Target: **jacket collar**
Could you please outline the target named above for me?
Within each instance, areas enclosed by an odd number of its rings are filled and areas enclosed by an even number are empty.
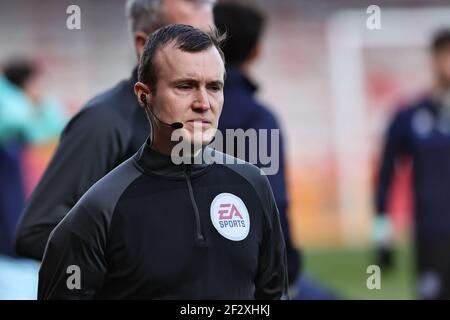
[[[185,178],[187,173],[192,177],[198,176],[206,171],[213,164],[209,163],[206,163],[202,156],[202,152],[195,158],[189,159],[183,163],[179,164],[175,164],[169,155],[162,154],[152,149],[149,143],[149,138],[133,157],[137,163],[146,173],[162,176],[169,178]],[[204,152],[212,155],[214,151],[209,147],[205,147]]]
[[[254,93],[258,90],[258,85],[243,73],[235,67],[231,66],[227,66],[226,70],[226,74],[225,87],[234,85],[240,87],[242,87],[249,91],[249,92]]]

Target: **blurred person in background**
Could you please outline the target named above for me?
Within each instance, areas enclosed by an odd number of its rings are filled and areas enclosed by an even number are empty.
[[[376,215],[373,230],[373,235],[376,247],[376,259],[379,266],[387,270],[393,265],[394,260],[392,223],[388,213],[388,199],[398,160],[408,157],[412,160],[414,207],[414,242],[417,279],[417,289],[420,299],[450,299],[450,28],[438,32],[432,41],[431,50],[434,79],[434,85],[430,93],[414,103],[401,108],[394,116],[386,133],[378,176],[378,184],[376,190]]]
[[[137,80],[137,66],[132,72],[130,78],[122,81],[109,90],[94,97],[73,117],[64,130],[58,147],[50,163],[25,208],[16,234],[16,250],[19,255],[41,260],[47,241],[51,232],[87,190],[97,181],[118,165],[133,155],[138,150],[149,135],[149,125],[144,110],[140,108],[134,94],[133,87]],[[162,26],[175,23],[183,23],[207,31],[214,25],[212,10],[216,0],[128,0],[126,4],[126,14],[128,18],[137,60],[140,59],[148,35]]]
[[[23,208],[25,199],[24,188],[24,180],[22,168],[22,159],[24,148],[29,144],[44,143],[59,135],[64,125],[64,119],[61,106],[49,96],[42,82],[42,72],[37,64],[25,58],[15,58],[4,64],[0,78],[0,288],[0,298],[26,299],[35,296],[35,290],[29,287],[35,282],[26,282],[27,279],[34,279],[37,266],[24,260],[16,259],[13,248],[15,232],[20,213]]]
[[[271,142],[270,129],[280,130],[280,126],[275,114],[266,106],[256,99],[258,86],[250,75],[250,70],[261,55],[262,51],[262,45],[261,40],[266,20],[262,11],[254,7],[239,2],[238,1],[219,3],[214,7],[214,15],[215,23],[220,32],[227,32],[227,39],[223,45],[226,61],[226,69],[227,75],[224,90],[224,105],[218,128],[223,134],[224,141],[223,145],[227,146],[226,135],[226,129],[241,129],[245,131],[249,129],[268,129],[267,149],[273,158],[273,151],[278,149],[279,169],[275,174],[267,175],[272,188],[279,212],[286,245],[288,264],[289,283],[291,292],[291,298],[304,299],[333,299],[333,295],[306,277],[301,276],[302,254],[294,246],[291,239],[288,221],[288,196],[286,178],[284,145],[281,133],[280,134],[279,148],[271,149]],[[250,161],[248,141],[246,141],[245,156],[243,160]],[[264,167],[257,151],[258,157],[256,165],[260,168]],[[237,156],[236,140],[233,155]],[[257,150],[259,150],[260,142],[258,137]]]
[[[47,97],[45,89],[42,85],[41,74],[38,66],[32,62],[25,59],[15,59],[3,65],[3,73],[0,77],[0,202],[0,253],[14,256],[13,249],[13,241],[17,222],[24,205],[24,190],[21,166],[22,153],[26,144],[42,143],[58,136],[63,128],[64,122],[61,107],[54,99]]]

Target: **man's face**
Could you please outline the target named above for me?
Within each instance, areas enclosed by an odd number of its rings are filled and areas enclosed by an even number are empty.
[[[434,54],[434,63],[435,73],[440,84],[450,90],[450,44],[446,47],[441,49]]]
[[[167,123],[179,122],[183,123],[183,136],[191,143],[206,145],[211,141],[215,133],[223,104],[224,64],[217,49],[213,46],[203,51],[193,53],[181,51],[170,44],[157,51],[154,61],[157,75],[156,91],[151,88],[151,105],[158,118]],[[194,136],[194,127],[196,131]]]
[[[165,24],[183,24],[190,25],[204,31],[209,31],[210,27],[214,26],[213,11],[213,6],[217,0],[164,0],[162,6],[162,16],[163,14]]]

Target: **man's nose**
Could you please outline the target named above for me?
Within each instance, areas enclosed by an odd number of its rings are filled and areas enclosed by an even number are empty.
[[[196,91],[194,99],[192,106],[194,110],[203,112],[209,109],[210,107],[208,96],[206,90],[206,89],[201,88],[197,90]]]

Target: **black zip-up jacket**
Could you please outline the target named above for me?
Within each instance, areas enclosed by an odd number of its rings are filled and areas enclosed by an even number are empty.
[[[228,142],[226,138],[226,129],[241,129],[245,130],[252,129],[258,130],[263,129],[269,130],[276,129],[280,130],[280,126],[275,116],[270,109],[259,102],[256,98],[257,85],[236,68],[228,64],[226,71],[227,76],[225,81],[224,90],[224,102],[218,128],[222,132],[224,139],[223,145],[226,146]],[[276,173],[267,176],[272,188],[277,206],[280,214],[280,219],[286,244],[288,266],[289,280],[291,285],[295,284],[300,273],[302,257],[300,249],[295,248],[291,239],[288,218],[288,214],[289,202],[287,188],[285,164],[285,153],[283,135],[280,135],[278,154],[274,155],[276,149],[272,150],[271,134],[267,138],[266,150],[271,150],[270,153],[272,157],[278,156],[279,164],[279,169]],[[245,155],[242,159],[249,162],[250,156],[249,154],[250,146],[246,141],[246,151]],[[261,162],[259,156],[255,165],[261,168],[266,167]],[[256,147],[259,152],[262,148],[261,146],[262,140],[258,139]],[[238,149],[235,141],[234,151]],[[229,154],[236,157],[237,150],[235,154]]]
[[[237,165],[235,158],[216,152],[216,156],[227,157],[225,163],[174,165],[170,157],[154,152],[146,143],[134,156],[122,164],[92,186],[50,235],[39,274],[38,299],[278,299],[287,297],[287,275],[285,246],[278,213],[270,185],[258,168],[247,163]],[[79,289],[68,286],[75,276],[72,272],[74,264],[79,268]],[[208,147],[206,152],[214,152]]]
[[[88,189],[96,182],[117,166],[133,155],[145,141],[149,134],[149,123],[144,111],[140,108],[133,90],[133,86],[137,80],[137,70],[135,69],[130,79],[122,81],[113,88],[93,98],[73,117],[64,130],[57,149],[42,178],[27,203],[19,223],[16,235],[16,252],[22,256],[41,260],[50,233]]]

